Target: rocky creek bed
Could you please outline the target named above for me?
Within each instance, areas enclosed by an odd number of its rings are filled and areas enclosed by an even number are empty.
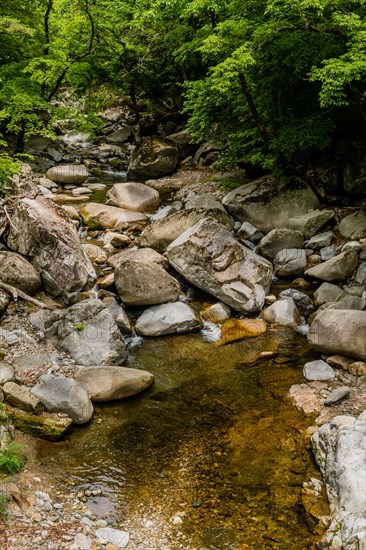
[[[137,147],[128,168],[130,177],[141,180],[106,184],[89,180],[88,163],[52,166],[44,179],[24,166],[22,175],[13,181],[15,199],[4,201],[0,223],[0,343],[1,349],[0,378],[2,406],[1,449],[5,448],[15,433],[31,450],[26,473],[2,483],[10,501],[10,518],[3,530],[1,544],[8,549],[36,548],[189,550],[324,548],[358,550],[365,547],[365,475],[366,215],[362,209],[322,208],[316,196],[301,180],[278,181],[268,176],[226,192],[208,171],[184,171],[165,178],[177,165],[181,149],[171,140],[147,138]]]

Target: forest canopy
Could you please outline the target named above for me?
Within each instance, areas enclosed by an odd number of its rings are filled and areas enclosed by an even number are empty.
[[[208,139],[229,144],[228,160],[234,163],[251,163],[267,169],[291,164],[299,153],[324,150],[349,131],[360,134],[364,132],[366,117],[366,0],[54,0],[2,0],[0,6],[0,135],[2,146],[16,135],[16,148],[20,151],[25,140],[33,134],[50,135],[53,117],[61,116],[54,101],[60,93],[69,90],[83,100],[92,125],[94,113],[111,104],[118,98],[127,98],[138,118],[145,109],[166,114],[184,113],[189,129],[197,141]]]

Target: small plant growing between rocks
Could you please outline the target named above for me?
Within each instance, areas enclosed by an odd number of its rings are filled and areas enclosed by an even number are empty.
[[[74,329],[79,332],[83,331],[86,327],[85,323],[81,322],[74,324]]]
[[[0,494],[0,520],[6,520],[8,516],[8,499],[6,493],[5,493],[1,491]]]
[[[13,443],[8,443],[0,452],[0,471],[10,475],[20,472],[23,468],[26,460],[24,446],[19,444]]]

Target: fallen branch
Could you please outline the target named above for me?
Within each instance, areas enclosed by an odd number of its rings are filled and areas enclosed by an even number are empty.
[[[18,232],[18,230],[17,229],[12,222],[12,221],[8,213],[6,206],[5,205],[3,206],[4,212],[9,222],[11,227],[16,231],[17,234]]]
[[[41,308],[53,310],[55,308],[53,308],[30,296],[17,288],[7,284],[0,281],[0,289],[2,289],[13,296],[14,301],[17,301],[18,296],[19,297],[26,301],[27,301]]]

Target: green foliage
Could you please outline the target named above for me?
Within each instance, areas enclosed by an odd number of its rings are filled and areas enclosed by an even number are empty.
[[[21,172],[21,166],[19,162],[15,160],[5,153],[0,153],[0,191],[5,189],[8,182],[10,178],[17,174]]]
[[[77,322],[79,323],[74,324],[74,329],[79,332],[83,331],[86,327],[85,323],[81,322]]]
[[[11,475],[19,472],[23,469],[26,460],[25,455],[25,450],[23,445],[13,443],[9,443],[4,449],[0,451],[0,470],[7,474]]]

